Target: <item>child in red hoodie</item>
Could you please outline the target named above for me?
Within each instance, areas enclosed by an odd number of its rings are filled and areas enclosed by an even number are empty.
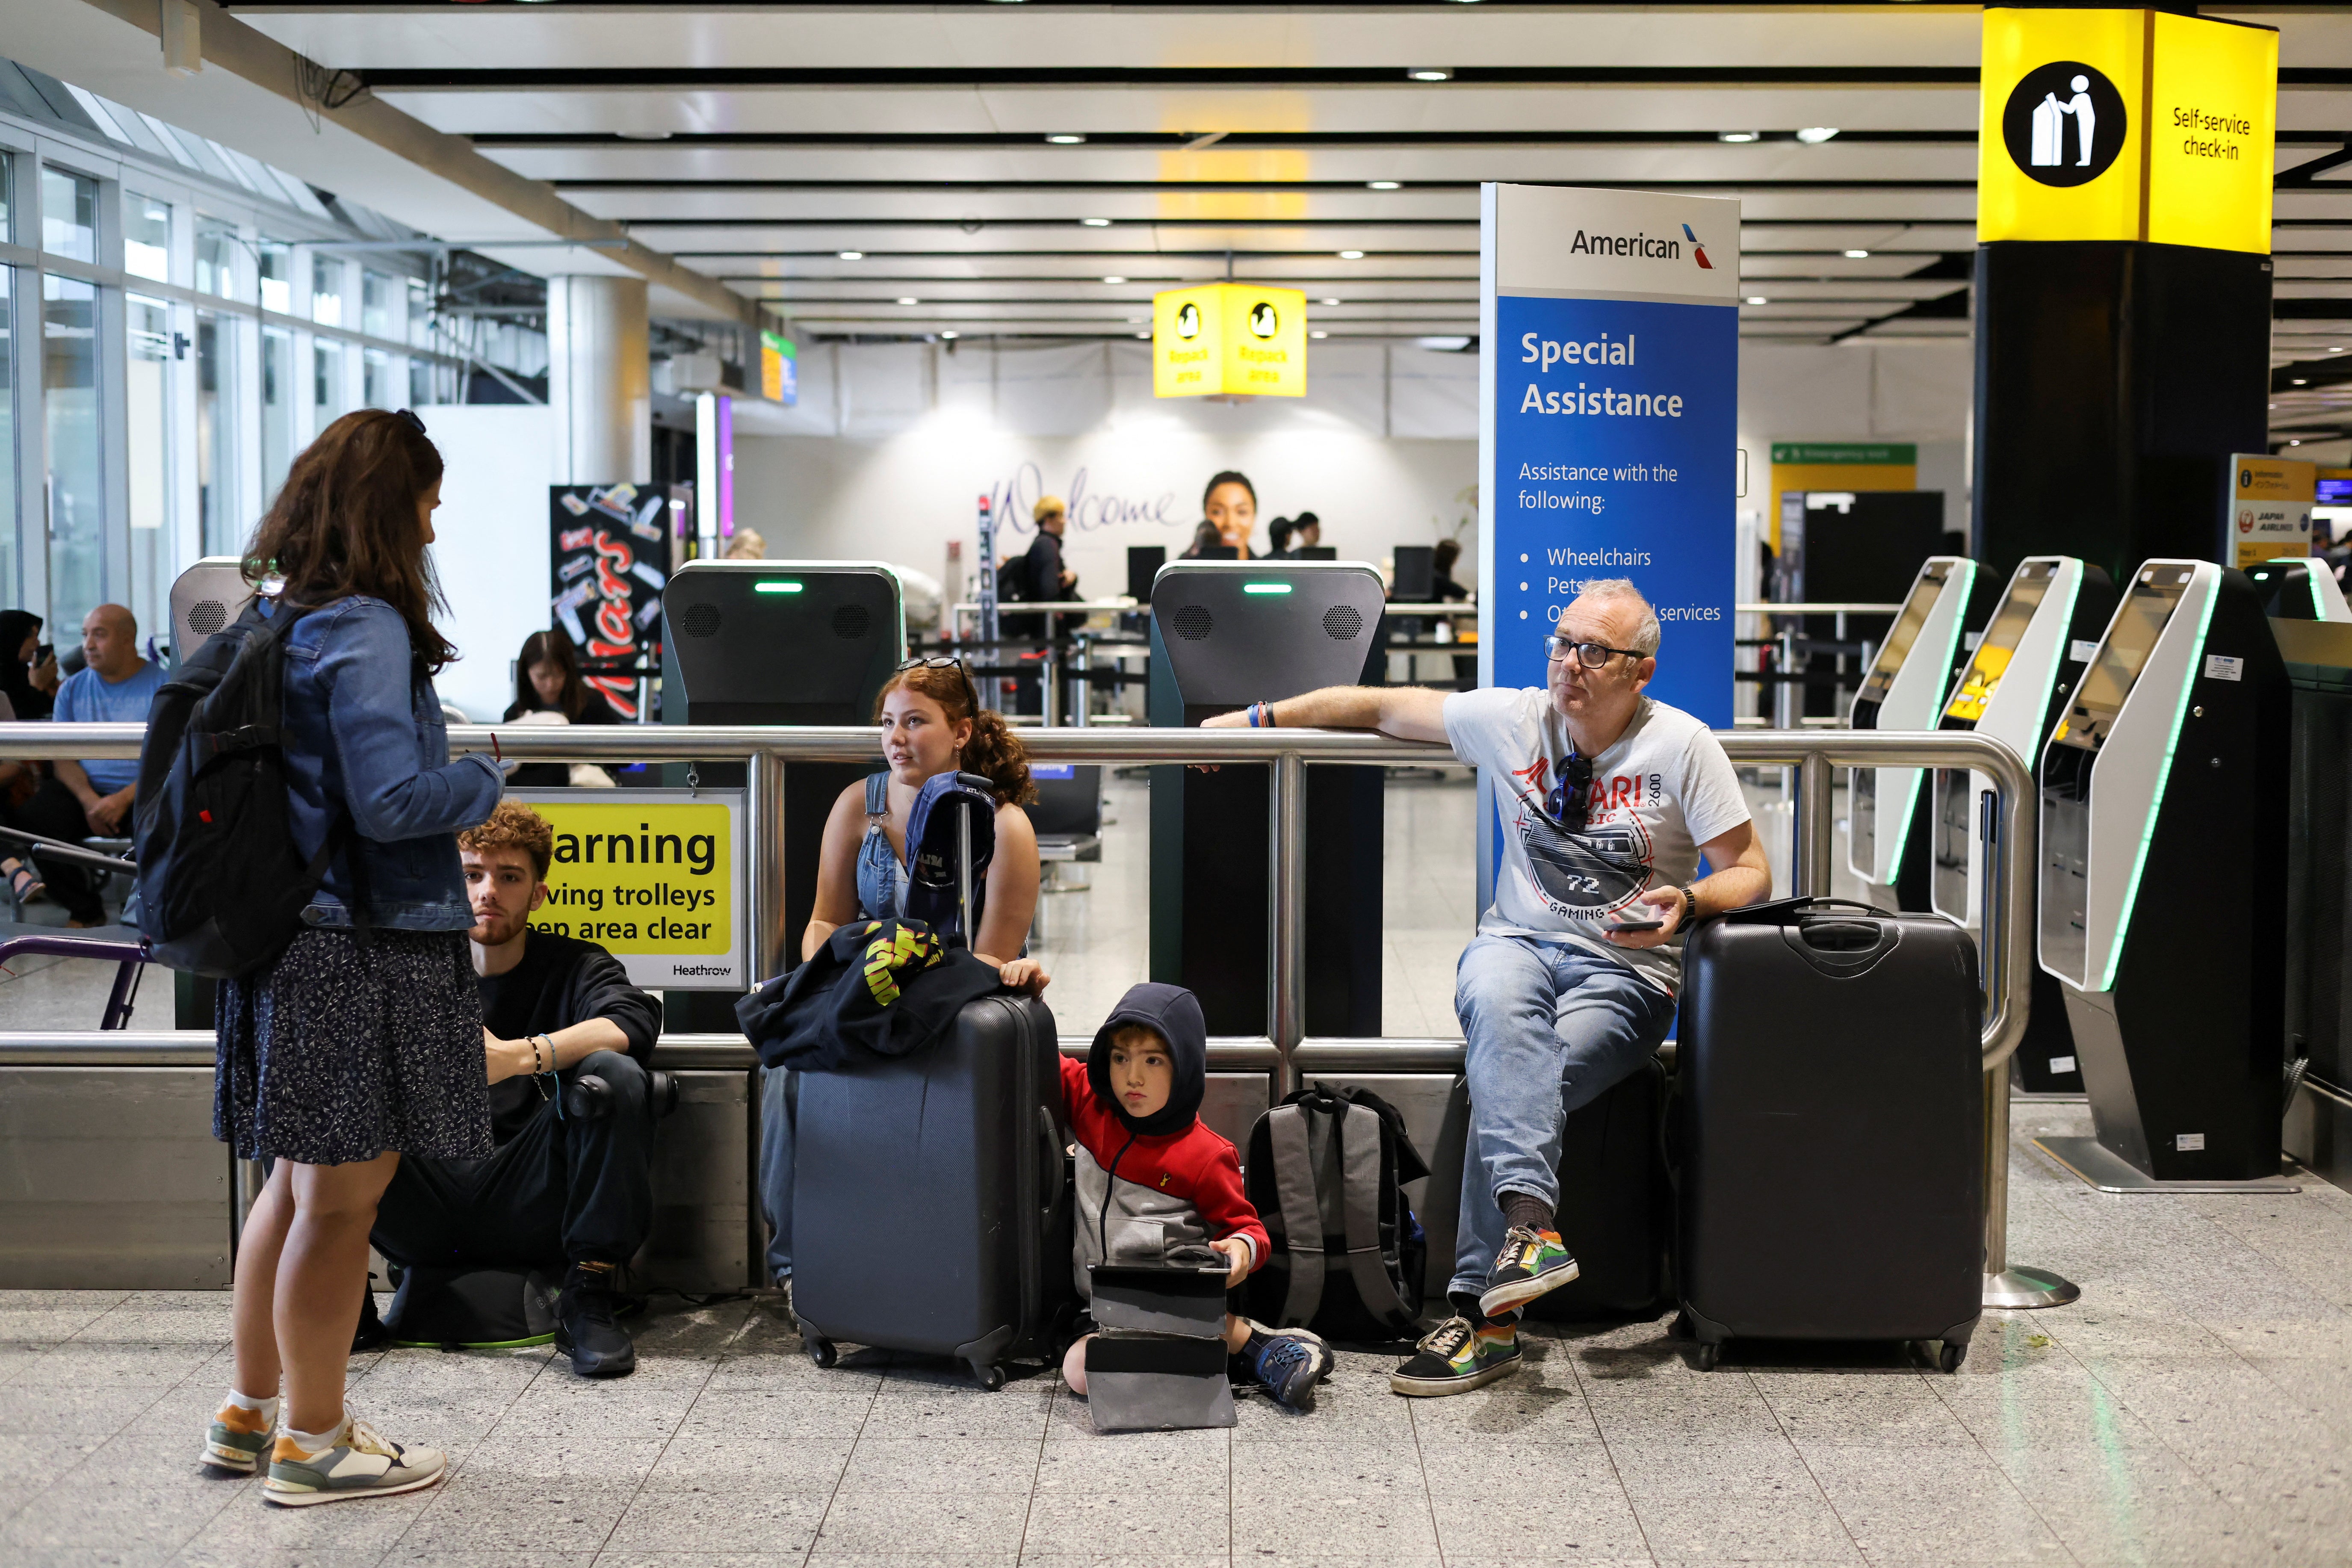
[[[1065,1056],[1060,1063],[1066,1115],[1078,1144],[1074,1272],[1080,1295],[1089,1294],[1091,1264],[1156,1265],[1208,1260],[1211,1250],[1227,1258],[1229,1288],[1264,1263],[1271,1242],[1255,1209],[1245,1195],[1234,1145],[1198,1121],[1205,1084],[1206,1032],[1198,999],[1180,986],[1147,983],[1131,988],[1097,1034],[1085,1065]],[[1317,1383],[1329,1372],[1332,1357],[1324,1341],[1303,1330],[1276,1331],[1228,1313],[1225,1336],[1237,1380],[1254,1384],[1292,1410],[1311,1410]],[[1066,1355],[1063,1373],[1073,1394],[1086,1393],[1084,1338]]]

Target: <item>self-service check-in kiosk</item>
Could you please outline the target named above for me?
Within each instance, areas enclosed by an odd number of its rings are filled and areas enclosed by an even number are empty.
[[[1934,729],[1951,680],[1980,576],[1975,563],[1964,557],[1934,556],[1922,565],[1853,704],[1849,723],[1855,730],[1917,731]],[[1928,907],[1929,827],[1924,769],[1852,769],[1849,796],[1849,868],[1868,884],[1894,889],[1899,908],[1922,910]]]
[[[2154,560],[2137,571],[2042,756],[2038,959],[2059,980],[2098,1137],[2041,1140],[2041,1146],[2087,1180],[2114,1190],[2166,1183],[2279,1182],[2285,962],[2283,892],[2288,848],[2290,686],[2258,594],[2245,574],[2197,560]]]
[[[1152,723],[1192,727],[1214,715],[1360,679],[1383,609],[1383,585],[1376,570],[1364,563],[1179,561],[1162,567],[1152,584]],[[1184,984],[1199,996],[1212,1035],[1263,1035],[1268,1030],[1266,985],[1269,769],[1230,765],[1209,771],[1165,765],[1152,772],[1151,967],[1153,979]],[[1319,766],[1307,769],[1306,1026],[1309,1034],[1370,1037],[1380,1035],[1383,774],[1378,767]]]
[[[2028,557],[2013,573],[1943,710],[1938,728],[1987,734],[2006,743],[2032,766],[2115,609],[2116,592],[2107,574],[2074,557]],[[1931,906],[1936,913],[1972,929],[1979,924],[1988,841],[1986,811],[1993,785],[1984,775],[1963,770],[1938,770],[1933,776]],[[2030,1092],[2080,1092],[2082,1085],[2057,981],[2037,968],[2027,1034],[2013,1057],[2021,1088]]]
[[[2272,625],[2293,690],[2289,842],[2284,925],[2288,937],[2285,1026],[2290,1057],[2300,1060],[2302,1090],[2284,1107],[2285,1148],[2299,1163],[2339,1185],[2352,1185],[2352,624],[2273,617]]]
[[[872,722],[877,696],[905,655],[903,603],[897,574],[883,563],[695,560],[670,575],[662,595],[665,619],[663,720],[667,723],[713,725],[864,725]],[[823,826],[838,794],[873,770],[870,764],[824,763],[786,765],[782,827],[785,876],[782,929],[788,958],[797,960],[798,937],[813,909]],[[740,788],[746,779],[743,763],[694,763],[698,785]],[[672,993],[671,1005],[727,1004],[723,1020],[711,1011],[706,1026],[732,1033],[731,998],[718,993]],[[672,1027],[690,1026],[673,1014]]]
[[[2316,559],[2287,557],[2256,563],[2246,568],[2246,574],[2262,599],[2266,615],[2272,618],[2352,624],[2352,609],[2326,563]]]
[[[244,577],[242,558],[231,555],[205,556],[184,570],[175,579],[168,596],[172,636],[171,659],[174,667],[184,663],[204,643],[235,621],[252,600],[255,591]]]

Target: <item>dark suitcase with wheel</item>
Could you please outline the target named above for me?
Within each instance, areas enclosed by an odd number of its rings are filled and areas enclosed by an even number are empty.
[[[1685,1327],[1699,1340],[1701,1365],[1713,1366],[1724,1342],[1738,1338],[1914,1341],[1934,1349],[1946,1371],[1957,1369],[1979,1315],[1983,1284],[1981,1001],[1975,944],[1965,931],[1935,917],[1900,916],[1842,900],[1794,899],[1753,907],[1705,924],[1688,940],[1678,1035],[1678,1273]]]
[[[811,1356],[821,1365],[832,1365],[835,1341],[956,1358],[965,1363],[984,1389],[1002,1387],[1007,1360],[1057,1357],[1074,1318],[1072,1203],[1065,1179],[1065,1132],[1054,1016],[1040,1000],[1010,994],[985,996],[964,1006],[950,1036],[922,1052],[800,1077],[796,1117],[793,1308]]]

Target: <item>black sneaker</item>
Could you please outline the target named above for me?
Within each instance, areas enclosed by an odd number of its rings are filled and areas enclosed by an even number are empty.
[[[634,1342],[615,1321],[619,1302],[614,1288],[614,1265],[583,1261],[571,1266],[557,1302],[555,1344],[570,1356],[574,1372],[585,1377],[619,1377],[635,1371]]]
[[[1490,1271],[1487,1288],[1479,1299],[1479,1310],[1489,1319],[1498,1318],[1540,1296],[1577,1279],[1580,1267],[1555,1230],[1539,1231],[1521,1226],[1509,1229]]]
[[[390,1344],[392,1336],[382,1320],[374,1300],[373,1287],[374,1276],[370,1275],[368,1289],[363,1292],[362,1315],[355,1328],[352,1350],[354,1354],[375,1351]]]
[[[1440,1396],[1467,1392],[1501,1378],[1516,1369],[1522,1357],[1514,1325],[1487,1322],[1488,1333],[1482,1337],[1469,1317],[1456,1316],[1446,1321],[1418,1342],[1414,1355],[1391,1373],[1391,1390],[1402,1395],[1421,1397]],[[1503,1339],[1495,1330],[1507,1331],[1509,1339]]]
[[[1298,1331],[1276,1330],[1240,1352],[1252,1381],[1283,1407],[1303,1415],[1315,1407],[1317,1384],[1328,1368],[1328,1348],[1320,1351]]]

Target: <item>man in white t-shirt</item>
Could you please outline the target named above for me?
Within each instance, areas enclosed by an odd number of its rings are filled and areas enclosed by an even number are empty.
[[[1495,895],[1457,968],[1456,1009],[1465,1031],[1472,1123],[1465,1163],[1451,1317],[1391,1377],[1396,1393],[1423,1396],[1464,1392],[1502,1377],[1519,1363],[1515,1325],[1524,1303],[1576,1279],[1577,1264],[1553,1225],[1562,1122],[1648,1060],[1674,1018],[1683,931],[1696,918],[1755,903],[1769,892],[1769,869],[1732,766],[1714,735],[1695,717],[1642,695],[1655,670],[1661,631],[1654,611],[1629,580],[1589,582],[1547,639],[1547,689],[1485,689],[1449,695],[1421,688],[1331,688],[1211,720],[1211,724],[1372,729],[1405,739],[1444,741],[1490,781],[1504,841]],[[1702,853],[1713,874],[1694,882]],[[1653,930],[1612,929],[1653,920]]]

